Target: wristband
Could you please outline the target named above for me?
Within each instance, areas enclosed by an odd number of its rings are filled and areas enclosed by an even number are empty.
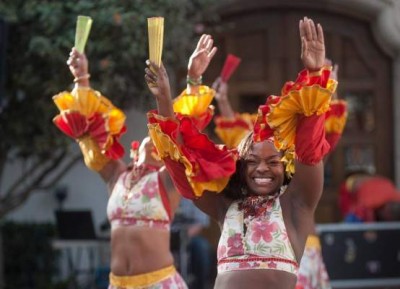
[[[74,83],[80,82],[79,81],[84,79],[88,79],[90,78],[90,74],[87,74],[74,78],[73,82],[74,80]]]
[[[189,77],[191,76],[187,75],[187,79],[186,80],[187,84],[195,86],[198,86],[202,84],[202,76],[201,76],[197,79],[193,79]]]

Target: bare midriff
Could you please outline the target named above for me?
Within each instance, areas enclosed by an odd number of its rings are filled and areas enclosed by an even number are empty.
[[[286,272],[277,270],[259,269],[254,269],[252,270],[244,270],[234,271],[219,273],[216,279],[215,288],[224,289],[239,289],[243,288],[260,289],[272,288],[277,289],[291,289],[295,287],[296,281],[296,275]]]
[[[111,234],[111,271],[114,275],[121,276],[129,276],[147,273],[154,271],[173,265],[173,257],[170,251],[170,235],[169,231],[143,227],[121,226],[112,229]]]

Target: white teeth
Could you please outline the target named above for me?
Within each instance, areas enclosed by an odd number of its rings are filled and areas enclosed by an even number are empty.
[[[254,182],[257,184],[262,185],[268,184],[272,182],[272,178],[254,178]]]

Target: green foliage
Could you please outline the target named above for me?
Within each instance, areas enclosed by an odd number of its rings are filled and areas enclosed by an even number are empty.
[[[92,86],[100,91],[123,109],[133,104],[139,108],[146,109],[152,99],[145,86],[144,77],[145,61],[148,55],[147,38],[147,16],[165,16],[165,28],[163,60],[171,73],[186,67],[188,58],[196,42],[195,26],[210,19],[213,0],[129,0],[64,1],[36,0],[8,0],[0,2],[0,10],[8,25],[9,35],[8,39],[6,69],[6,105],[0,115],[0,151],[5,152],[13,151],[14,156],[21,157],[39,156],[48,157],[54,149],[65,146],[69,141],[54,128],[51,122],[57,111],[50,98],[58,92],[70,89],[72,78],[66,64],[67,57],[74,42],[76,19],[78,15],[86,15],[93,18],[92,28],[85,51],[89,60]]]
[[[56,254],[51,246],[51,239],[55,237],[55,227],[51,224],[23,224],[8,222],[1,226],[2,240],[3,243],[5,288],[54,288],[52,285],[52,278],[57,269],[57,263]]]

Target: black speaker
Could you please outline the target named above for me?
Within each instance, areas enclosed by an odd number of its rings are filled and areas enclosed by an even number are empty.
[[[6,53],[7,39],[8,29],[6,21],[4,19],[0,18],[0,108],[1,108],[3,103],[4,97],[4,89],[6,78]],[[1,109],[0,110],[1,113]]]

